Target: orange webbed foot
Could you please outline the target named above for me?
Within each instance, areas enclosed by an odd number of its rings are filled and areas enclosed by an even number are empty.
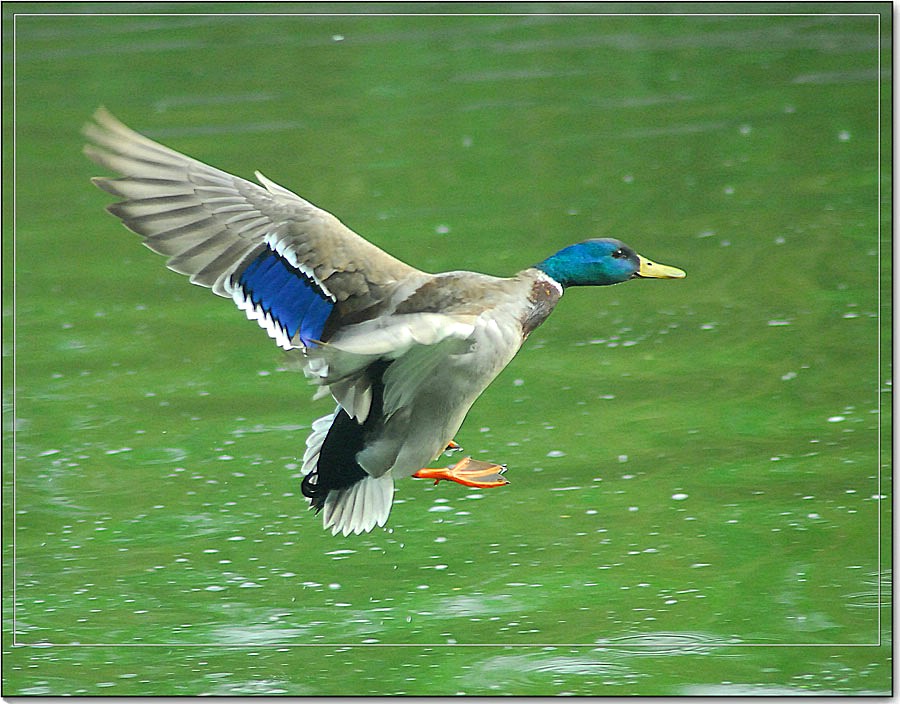
[[[470,457],[466,457],[454,465],[443,468],[423,468],[412,475],[413,477],[434,480],[435,484],[442,480],[452,481],[467,486],[477,488],[491,488],[503,486],[510,482],[501,476],[507,468],[503,465],[475,460]]]

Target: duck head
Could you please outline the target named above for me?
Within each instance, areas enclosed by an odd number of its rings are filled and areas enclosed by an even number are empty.
[[[677,268],[655,263],[638,254],[631,248],[619,240],[603,238],[588,240],[565,247],[534,266],[549,276],[562,286],[611,285],[627,281],[633,278],[685,278],[685,272]]]

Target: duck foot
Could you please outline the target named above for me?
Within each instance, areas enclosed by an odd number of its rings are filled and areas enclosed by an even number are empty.
[[[470,457],[465,457],[454,465],[444,468],[424,468],[414,473],[412,477],[427,479],[433,479],[436,485],[442,480],[452,481],[466,486],[478,488],[491,488],[503,486],[510,482],[501,476],[506,470],[506,466],[475,460]]]
[[[444,452],[454,452],[462,450],[461,446],[453,440],[450,440],[445,449]]]

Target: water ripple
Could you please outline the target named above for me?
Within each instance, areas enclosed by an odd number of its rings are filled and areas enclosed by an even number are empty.
[[[882,572],[880,579],[880,587],[877,573],[869,573],[863,583],[873,586],[872,589],[850,594],[845,597],[849,607],[860,608],[868,608],[889,607],[892,601],[892,569],[887,569]]]
[[[665,655],[708,654],[718,651],[719,646],[739,643],[738,639],[730,639],[726,640],[710,634],[695,632],[657,632],[645,634],[637,634],[619,637],[597,642],[597,644],[621,652],[633,655],[645,655],[654,656]]]
[[[492,657],[479,663],[468,679],[478,686],[510,692],[512,688],[525,686],[546,675],[603,676],[609,678],[625,679],[633,676],[631,669],[623,665],[604,661],[586,656],[566,656],[542,654],[532,655],[504,655]]]

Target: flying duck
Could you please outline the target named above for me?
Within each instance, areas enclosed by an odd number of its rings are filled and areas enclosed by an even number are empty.
[[[335,217],[255,171],[259,185],[203,163],[138,134],[101,107],[82,131],[89,141],[84,154],[121,177],[96,177],[92,183],[119,199],[106,209],[143,238],[144,245],[167,258],[167,267],[230,300],[285,350],[299,358],[306,376],[320,387],[315,397],[331,395],[336,409],[313,422],[302,461],[302,493],[333,534],[363,533],[385,524],[391,509],[395,479],[412,476],[485,488],[505,485],[504,466],[466,458],[444,469],[426,466],[455,445],[453,439],[473,403],[556,306],[567,287],[612,285],[638,278],[683,279],[684,271],[649,261],[619,240],[603,238],[572,244],[507,279],[468,271],[429,274],[402,262],[359,236]]]

